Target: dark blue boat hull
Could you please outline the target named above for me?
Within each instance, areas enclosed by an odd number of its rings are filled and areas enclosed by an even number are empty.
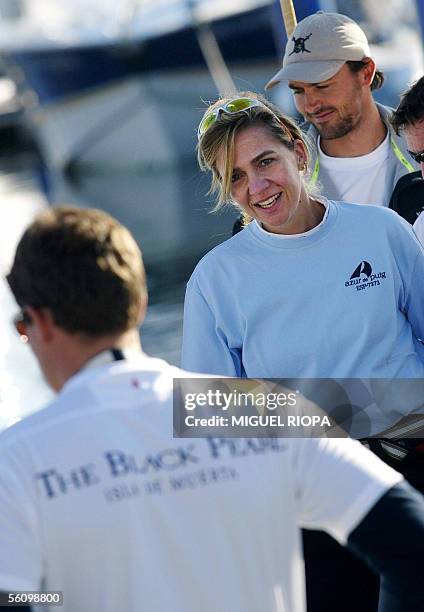
[[[84,46],[21,51],[2,55],[7,66],[18,65],[25,74],[25,87],[36,92],[39,103],[43,105],[128,76],[146,74],[154,72],[205,67],[205,63],[197,39],[195,29],[191,27],[140,42],[112,43],[88,47]],[[243,14],[216,21],[210,27],[215,35],[224,58],[229,65],[242,61],[267,59],[272,61],[277,59],[277,48],[281,46],[276,41],[281,38],[281,17],[271,4]]]

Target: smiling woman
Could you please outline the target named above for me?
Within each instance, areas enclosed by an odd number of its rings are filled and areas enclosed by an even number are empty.
[[[290,229],[294,212],[296,222],[302,222],[302,217],[307,217],[302,223],[309,225],[310,210],[319,206],[322,219],[323,207],[308,196],[306,185],[303,178],[307,170],[309,154],[303,135],[295,122],[283,115],[277,107],[271,104],[258,94],[246,92],[232,100],[219,100],[210,106],[200,123],[199,132],[198,160],[201,169],[212,172],[211,191],[218,195],[215,211],[230,202],[243,211],[246,217],[257,218],[263,211],[268,211],[262,221],[277,233],[299,233]],[[283,208],[286,219],[279,219]]]
[[[309,197],[299,172],[305,168],[307,155],[304,143],[298,139],[291,141],[290,146],[276,139],[264,125],[253,125],[235,134],[233,169],[231,177],[231,196],[244,213],[259,221],[267,231],[280,234],[295,234],[307,231],[318,225],[324,214],[324,205]],[[225,171],[225,156],[221,153],[217,160],[217,169],[222,177]]]
[[[212,172],[212,189],[217,195],[217,209],[229,202],[253,219],[242,231],[208,253],[197,266],[187,286],[184,321],[183,364],[187,370],[230,376],[256,378],[424,378],[424,347],[419,339],[424,337],[424,255],[409,226],[398,215],[387,209],[333,202],[309,192],[305,176],[308,159],[307,144],[298,126],[259,94],[246,92],[232,99],[223,98],[207,108],[199,128],[198,158],[202,169]],[[412,400],[400,402],[388,410],[377,405],[352,417],[354,436],[361,438],[377,434],[393,426],[407,414],[418,410]]]
[[[318,392],[325,387],[319,379],[365,379],[366,393],[353,401],[354,407],[339,402],[331,411],[329,397],[319,402],[350,436],[362,439],[380,435],[392,427],[391,434],[415,419],[421,429],[407,435],[423,436],[422,406],[424,371],[424,282],[424,253],[407,223],[391,210],[381,207],[334,202],[309,192],[307,180],[308,150],[304,137],[296,124],[260,95],[247,92],[234,99],[221,99],[207,109],[199,127],[198,156],[201,168],[212,173],[212,189],[217,195],[217,209],[229,202],[251,219],[240,232],[211,251],[200,261],[188,283],[184,310],[183,365],[187,370],[233,377],[295,379],[296,388],[314,387]],[[322,534],[304,532],[308,606],[311,612],[335,612],[343,601],[343,612],[372,612],[377,609],[378,588],[374,576]],[[392,438],[390,450],[408,458],[402,465],[391,458],[377,439],[371,439],[372,448],[403,473],[419,489],[424,491],[424,456],[418,457],[412,440],[409,450]],[[361,589],[353,592],[352,584],[361,584]],[[412,397],[415,385],[421,389]],[[347,380],[347,396],[352,380]]]

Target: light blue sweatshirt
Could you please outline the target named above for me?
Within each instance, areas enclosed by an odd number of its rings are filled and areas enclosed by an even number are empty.
[[[318,227],[302,235],[284,236],[267,233],[255,221],[238,234],[215,248],[200,261],[188,283],[185,306],[182,363],[184,368],[192,371],[240,377],[395,378],[424,377],[424,349],[415,338],[424,338],[424,252],[407,223],[391,210],[329,201],[326,215]]]
[[[267,233],[255,221],[238,234],[215,248],[200,261],[188,283],[185,303],[182,366],[189,371],[247,378],[350,378],[375,379],[424,378],[424,346],[417,338],[424,338],[424,251],[407,223],[390,209],[327,201],[327,210],[323,220],[316,228],[302,235],[284,236]],[[396,401],[390,403],[390,410],[373,408],[369,412],[374,433],[381,432],[409,412],[422,412],[420,396],[411,403],[399,389]]]

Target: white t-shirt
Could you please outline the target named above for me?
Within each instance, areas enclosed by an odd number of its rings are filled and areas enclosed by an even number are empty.
[[[145,356],[83,370],[69,380],[54,403],[0,434],[0,591],[45,589],[64,591],[64,612],[137,612],[142,609],[151,612],[304,612],[305,606],[303,564],[299,526],[325,529],[342,543],[383,493],[402,478],[359,444],[350,440],[312,439],[173,439],[172,434],[172,377],[184,375],[182,371]]]
[[[418,239],[424,247],[424,213],[421,213],[413,225],[413,229]]]
[[[388,159],[390,155],[390,147],[389,132],[384,141],[371,153],[357,157],[344,158],[327,156],[321,149],[319,137],[318,142],[318,148],[320,167],[320,177],[325,185],[326,176],[331,177],[331,181],[339,195],[338,199],[342,201],[363,204],[381,205],[388,206],[391,194],[391,187],[387,181]],[[324,195],[328,194],[324,190]]]

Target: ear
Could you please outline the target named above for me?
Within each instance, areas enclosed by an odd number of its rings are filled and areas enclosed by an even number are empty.
[[[54,331],[56,327],[51,313],[48,309],[42,308],[39,309],[28,306],[26,310],[32,321],[31,328],[31,333],[39,339],[45,342],[49,342],[53,336]]]
[[[295,139],[297,140],[294,140],[294,145],[293,149],[298,165],[299,170],[303,169],[308,158],[305,144],[299,139]]]
[[[365,58],[364,63],[364,68],[359,72],[362,76],[362,84],[366,86],[371,86],[372,81],[373,81],[376,70],[376,65],[375,61],[371,58]]]

